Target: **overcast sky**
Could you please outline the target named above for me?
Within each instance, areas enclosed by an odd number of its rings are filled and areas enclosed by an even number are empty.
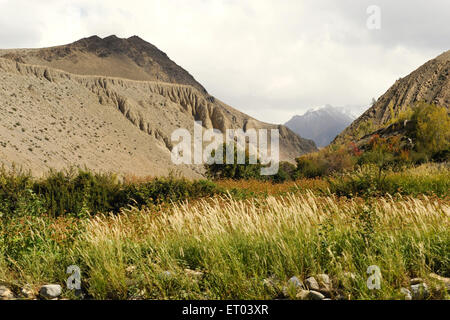
[[[339,106],[365,106],[385,92],[398,78],[406,75],[424,63],[450,48],[450,1],[446,0],[272,0],[53,0],[0,0],[0,48],[53,46],[72,42],[95,34],[103,37],[113,34],[123,38],[137,35],[166,52],[170,58],[190,72],[214,96],[238,109],[264,121],[282,123],[312,107],[328,104]],[[367,27],[369,5],[377,5],[381,10],[381,29],[371,29]]]

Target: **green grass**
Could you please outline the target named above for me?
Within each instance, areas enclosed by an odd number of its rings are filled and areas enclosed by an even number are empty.
[[[342,294],[351,299],[394,299],[400,297],[399,288],[407,285],[409,278],[419,276],[426,277],[431,272],[449,277],[450,256],[449,205],[439,200],[405,198],[401,200],[380,198],[370,202],[342,200],[332,197],[318,197],[311,194],[245,201],[220,198],[166,208],[141,210],[130,209],[117,216],[99,216],[89,219],[36,217],[1,230],[0,281],[20,287],[29,284],[36,288],[45,283],[59,283],[64,285],[66,279],[65,268],[73,263],[81,268],[84,288],[90,297],[98,299],[129,299],[137,296],[147,299],[272,299],[279,297],[282,289],[288,279],[295,275],[303,279],[310,275],[327,272],[335,283],[334,295]],[[381,267],[383,278],[381,290],[368,290],[366,270],[371,264]],[[187,274],[185,269],[200,270],[205,276],[197,280]],[[262,281],[270,276],[280,280],[274,287],[266,287]],[[344,276],[345,272],[354,272],[357,276],[355,282]],[[445,292],[434,292],[434,298],[445,298]],[[135,272],[126,273],[129,266],[135,267]],[[65,295],[71,297],[71,293],[65,290]]]
[[[365,196],[373,196],[389,194],[394,195],[396,194],[417,196],[422,194],[431,196],[448,197],[450,188],[450,171],[447,164],[435,165],[428,164],[412,168],[397,172],[389,170],[380,173],[376,167],[366,165],[352,172],[343,174],[336,175],[327,179],[330,185],[329,187],[331,192],[338,195],[351,197],[356,195]]]
[[[35,180],[25,174],[0,174],[0,195],[4,201],[0,227],[0,283],[12,288],[17,295],[25,285],[37,290],[42,284],[57,283],[66,288],[66,268],[73,264],[81,267],[83,290],[90,299],[279,299],[288,279],[295,275],[301,279],[321,273],[329,273],[334,285],[333,298],[342,295],[350,299],[401,299],[400,288],[408,286],[410,278],[423,277],[432,287],[432,299],[448,298],[448,293],[434,286],[428,275],[432,272],[446,277],[450,277],[450,229],[447,168],[428,165],[402,172],[388,172],[384,178],[388,187],[377,183],[372,172],[348,174],[339,186],[336,181],[304,180],[283,185],[257,181],[227,182],[192,181],[168,178],[108,186],[108,179],[89,174],[51,176],[62,186],[47,180]],[[101,190],[118,190],[127,208],[91,215],[87,208],[98,202],[84,201],[87,214],[55,214],[48,210],[49,202],[43,195],[53,194],[33,189],[38,183],[54,191],[59,187],[63,196],[78,191],[74,186],[95,186]],[[379,266],[383,276],[381,290],[368,290],[366,269],[371,265]],[[65,288],[63,297],[76,298],[73,293]],[[200,271],[204,276],[195,277],[187,269]],[[373,190],[359,194],[367,182]],[[267,278],[273,279],[273,285],[263,284]],[[354,281],[345,274],[349,272],[356,274]],[[240,194],[241,189],[256,195]],[[235,192],[226,195],[227,189]]]

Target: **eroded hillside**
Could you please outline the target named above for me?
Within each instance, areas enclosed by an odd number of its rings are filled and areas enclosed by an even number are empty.
[[[202,166],[174,166],[170,159],[171,142],[170,135],[177,128],[193,128],[194,120],[200,120],[206,128],[217,128],[221,130],[236,128],[280,128],[281,159],[292,161],[297,155],[315,150],[313,141],[302,139],[285,127],[262,123],[202,93],[193,86],[149,81],[138,81],[118,78],[77,75],[43,66],[35,66],[21,63],[8,59],[0,59],[0,112],[2,119],[0,127],[0,154],[3,165],[12,166],[13,162],[37,173],[45,172],[50,168],[65,168],[72,165],[138,175],[165,175],[171,170],[179,170],[186,176],[197,177],[203,174]]]
[[[375,104],[356,120],[337,137],[334,141],[336,143],[341,143],[352,140],[356,141],[381,128],[388,124],[392,118],[398,115],[401,111],[417,102],[423,102],[432,103],[450,108],[450,51],[446,51],[435,59],[429,61],[419,68],[404,78],[399,79],[388,91],[377,100]]]

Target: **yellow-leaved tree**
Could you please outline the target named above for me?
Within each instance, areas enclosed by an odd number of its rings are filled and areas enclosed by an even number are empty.
[[[450,145],[450,119],[447,108],[438,106],[431,104],[425,104],[423,103],[418,105],[413,117],[417,122],[416,138],[419,149],[426,150],[432,153],[448,149]]]

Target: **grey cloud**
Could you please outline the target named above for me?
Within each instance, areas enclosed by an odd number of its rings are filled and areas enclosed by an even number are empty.
[[[400,77],[404,76],[428,60],[449,49],[447,42],[450,37],[449,18],[450,2],[445,0],[412,1],[364,0],[282,0],[231,0],[227,1],[213,0],[177,0],[165,1],[109,0],[23,1],[0,0],[1,19],[0,24],[0,47],[48,46],[71,42],[95,34],[102,36],[113,34],[123,37],[138,35],[165,51],[173,60],[186,69],[214,95],[225,102],[263,121],[283,123],[293,115],[319,105],[365,105],[383,93]],[[382,29],[371,31],[366,28],[367,8],[371,4],[380,5],[382,12]]]

